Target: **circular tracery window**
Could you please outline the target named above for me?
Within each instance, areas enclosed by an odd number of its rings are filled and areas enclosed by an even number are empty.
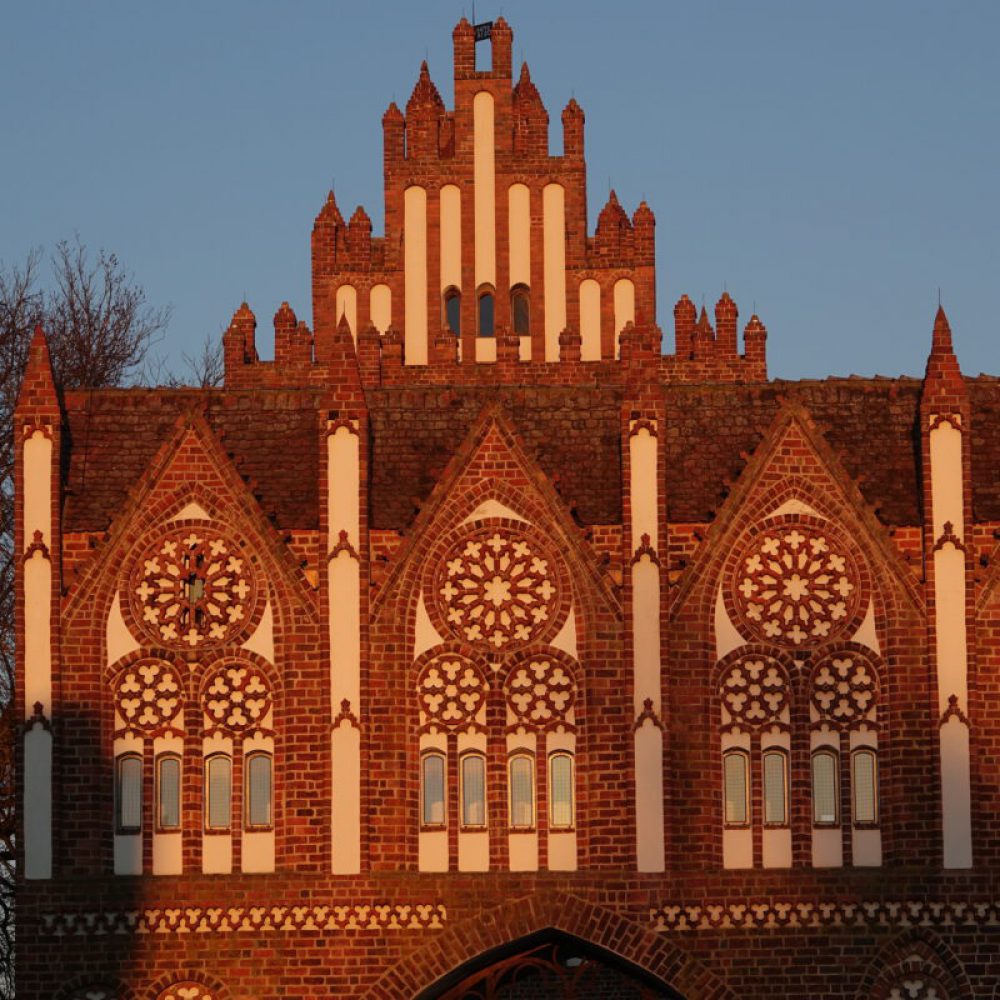
[[[800,648],[840,636],[850,627],[857,627],[863,596],[863,587],[858,568],[847,544],[826,527],[818,527],[797,520],[770,526],[756,534],[743,551],[730,574],[726,594],[728,609],[751,636],[762,641]]]
[[[259,616],[260,592],[252,566],[236,542],[210,526],[177,527],[162,533],[138,560],[128,579],[126,597],[136,625],[158,645],[189,650],[212,648],[234,640],[249,630]]]
[[[466,642],[498,652],[508,652],[532,642],[544,641],[555,633],[564,621],[568,608],[567,588],[560,578],[555,559],[545,544],[529,533],[506,525],[486,524],[462,532],[448,547],[426,583],[429,611],[436,627]]]

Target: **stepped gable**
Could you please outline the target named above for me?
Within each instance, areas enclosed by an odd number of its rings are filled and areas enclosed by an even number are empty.
[[[211,429],[220,437],[238,472],[251,480],[262,507],[282,527],[306,530],[318,527],[316,419],[316,394],[309,392],[248,392],[189,390],[135,390],[71,391],[66,393],[66,431],[69,442],[63,529],[67,532],[102,532],[125,501],[128,491],[136,484],[165,440],[173,433],[178,416],[193,408],[200,408]]]

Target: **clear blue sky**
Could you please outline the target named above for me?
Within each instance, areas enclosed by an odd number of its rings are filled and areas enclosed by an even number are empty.
[[[964,371],[1000,373],[1000,55],[1000,2],[889,0],[687,2],[504,0],[502,7],[478,0],[478,21],[503,13],[514,29],[514,58],[526,57],[550,113],[557,150],[560,109],[573,94],[585,109],[591,230],[611,182],[629,211],[645,195],[657,216],[659,320],[672,350],[672,305],[683,291],[712,308],[725,284],[739,305],[741,327],[755,306],[768,327],[770,371],[780,377],[922,372],[940,285]],[[0,259],[9,264],[76,231],[88,245],[116,251],[155,303],[174,307],[163,350],[176,359],[222,329],[244,295],[257,314],[261,354],[272,356],[272,314],[284,298],[310,323],[309,242],[311,223],[333,181],[344,215],[363,203],[381,233],[381,115],[390,99],[404,105],[425,55],[446,102],[451,105],[451,29],[463,12],[463,2],[388,0],[380,4],[263,0],[157,3],[23,1],[5,4],[0,42]]]

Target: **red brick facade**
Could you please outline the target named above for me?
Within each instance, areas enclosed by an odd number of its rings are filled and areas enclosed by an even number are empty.
[[[346,224],[331,194],[313,225],[313,330],[284,304],[275,316],[275,361],[259,360],[253,312],[241,305],[224,337],[226,389],[58,391],[42,334],[36,337],[15,417],[21,740],[18,997],[69,1000],[262,1000],[266,998],[379,997],[971,998],[1000,997],[1000,859],[993,827],[1000,803],[1000,381],[961,376],[944,312],[938,313],[926,378],[768,382],[761,320],[750,319],[739,354],[736,304],[724,294],[711,325],[685,295],[674,309],[676,353],[663,355],[656,321],[653,214],[643,203],[630,219],[613,194],[588,235],[582,111],[572,100],[563,113],[563,155],[547,151],[547,113],[526,69],[513,81],[510,27],[492,23],[493,70],[476,71],[474,26],[455,27],[455,109],[448,112],[424,65],[405,114],[391,104],[385,116],[386,235],[375,238],[362,208]],[[474,99],[493,95],[495,201],[495,336],[477,336]],[[426,190],[427,364],[406,360],[405,191]],[[542,214],[545,188],[558,183],[565,199],[565,317],[556,360],[546,358],[545,293],[553,284]],[[530,208],[530,334],[514,331],[508,188],[524,185]],[[454,185],[462,207],[460,336],[444,322],[439,190]],[[634,289],[634,321],[616,328],[616,284]],[[391,322],[379,330],[371,313],[373,286],[388,286]],[[599,286],[599,322],[579,301],[584,281]],[[599,333],[599,357],[583,360],[585,324]]]

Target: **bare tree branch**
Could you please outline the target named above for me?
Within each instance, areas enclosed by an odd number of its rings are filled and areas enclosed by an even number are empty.
[[[77,236],[73,242],[62,241],[51,256],[52,280],[48,289],[41,284],[42,251],[31,250],[22,265],[0,265],[0,997],[13,997],[14,895],[14,742],[18,729],[12,706],[15,654],[14,609],[14,439],[13,414],[34,328],[40,324],[46,330],[57,383],[64,387],[87,386],[101,387],[127,383],[138,376],[150,349],[169,321],[169,310],[148,307],[144,290],[113,254],[100,250],[93,260]]]

